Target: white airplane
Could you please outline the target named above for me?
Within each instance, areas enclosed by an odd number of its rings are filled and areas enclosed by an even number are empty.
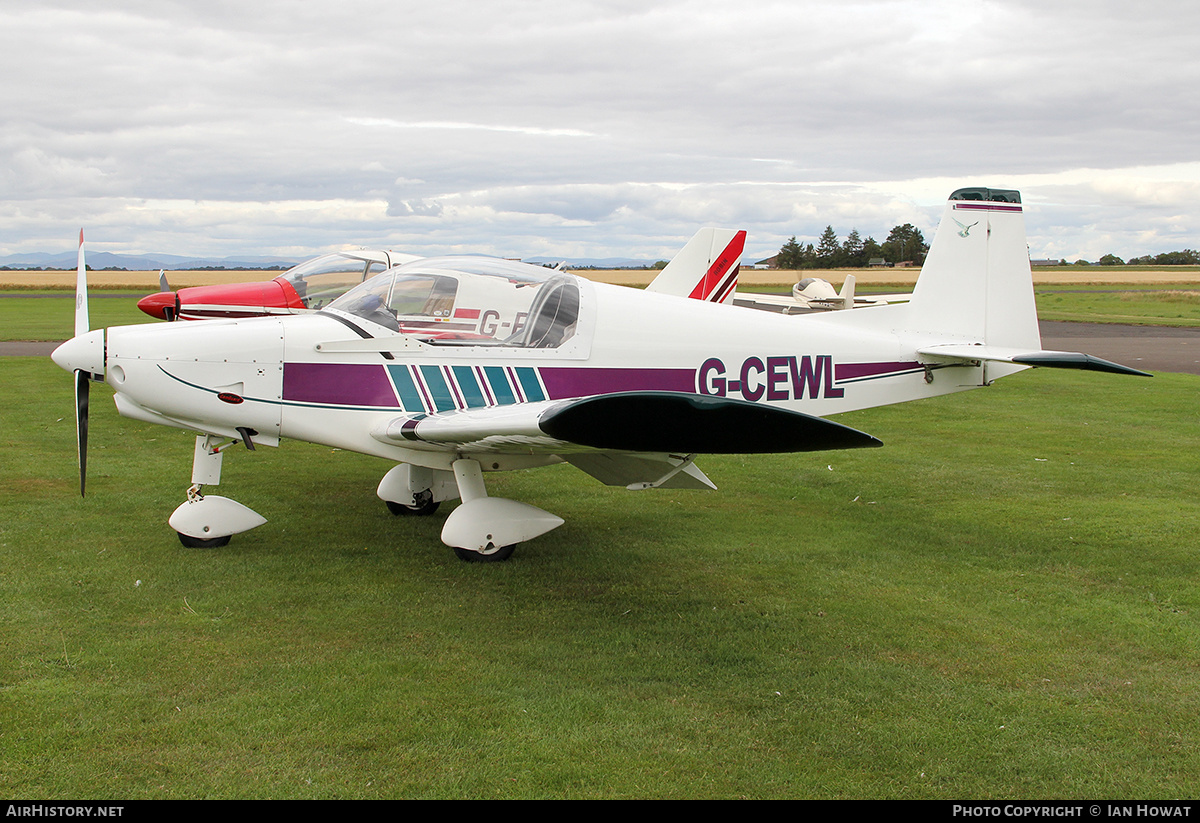
[[[525,503],[487,496],[485,473],[568,462],[604,483],[632,488],[716,488],[693,461],[703,453],[776,453],[880,446],[874,437],[824,418],[833,414],[967,390],[1035,365],[1146,375],[1136,370],[1084,354],[1041,350],[1019,194],[1010,191],[963,189],[953,193],[910,302],[871,309],[787,316],[591,282],[572,275],[502,260],[462,257],[422,259],[368,280],[316,314],[129,326],[89,331],[81,236],[75,336],[53,352],[55,363],[76,375],[81,491],[85,488],[88,379],[108,382],[123,416],[196,432],[191,489],[168,521],[187,546],[216,546],[266,520],[234,500],[203,492],[218,483],[225,449],[238,441],[250,449],[293,438],[373,455],[393,463],[376,490],[393,511],[430,515],[443,500],[462,500],[445,520],[441,538],[464,560],[504,560],[515,546],[561,525],[561,518]],[[405,327],[396,288],[411,280],[445,275],[506,293],[508,314],[527,313],[522,327],[451,338]],[[964,235],[954,227],[957,217],[986,226]],[[720,242],[714,236],[702,258],[711,261]],[[707,294],[724,292],[719,282]]]
[[[785,314],[852,309],[906,302],[912,297],[910,293],[874,294],[867,296],[855,295],[856,277],[849,273],[845,278],[841,290],[837,290],[829,281],[822,278],[810,277],[803,278],[793,285],[790,295],[750,293],[738,291],[731,300],[736,306],[781,312]]]

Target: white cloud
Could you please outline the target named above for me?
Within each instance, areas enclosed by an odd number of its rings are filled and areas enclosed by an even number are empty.
[[[353,124],[368,127],[383,127],[399,129],[409,129],[485,131],[503,132],[537,136],[568,137],[595,137],[592,133],[576,129],[552,128],[542,128],[530,126],[510,125],[496,125],[446,121],[418,122],[404,122],[389,118],[345,117],[346,121]]]
[[[0,86],[0,252],[59,250],[87,218],[154,251],[256,253],[293,247],[314,253],[347,242],[393,242],[430,251],[465,250],[513,255],[587,248],[589,254],[663,256],[705,223],[747,227],[751,248],[770,251],[790,235],[815,237],[825,225],[879,236],[901,221],[931,232],[947,192],[973,183],[1023,189],[1033,244],[1069,258],[1196,247],[1199,111],[1186,103],[1200,78],[1200,6],[1166,0],[1151,13],[1123,3],[968,0],[771,1],[672,0],[661,4],[515,1],[494,7],[473,2],[205,3],[118,0],[98,6],[79,0],[12,0],[0,8],[0,70],[21,80]],[[145,203],[163,214],[151,232]]]

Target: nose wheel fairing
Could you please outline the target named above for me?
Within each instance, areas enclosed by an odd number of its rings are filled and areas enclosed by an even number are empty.
[[[196,547],[224,545],[232,535],[247,531],[267,522],[262,516],[240,503],[225,497],[214,495],[205,496],[196,493],[174,511],[168,521],[170,525],[180,536],[185,545]],[[191,542],[183,538],[192,538]]]
[[[250,530],[267,522],[261,515],[236,501],[217,495],[203,495],[202,490],[204,485],[219,485],[224,450],[239,441],[222,439],[212,435],[200,435],[196,438],[193,461],[192,484],[187,493],[187,500],[174,511],[167,522],[179,534],[181,542],[187,547],[214,547],[228,544],[230,536]]]

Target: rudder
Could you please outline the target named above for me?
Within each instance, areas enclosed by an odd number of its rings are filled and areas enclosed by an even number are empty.
[[[746,235],[745,231],[709,227],[701,229],[668,264],[646,290],[719,303],[730,303],[735,292]]]
[[[1025,348],[1035,351],[1041,347],[1020,192],[985,188],[965,188],[952,192],[909,304],[913,330],[965,341],[978,341],[990,346]]]

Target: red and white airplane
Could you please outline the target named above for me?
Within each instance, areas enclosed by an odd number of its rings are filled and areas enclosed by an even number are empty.
[[[300,314],[319,310],[359,284],[393,267],[422,259],[414,254],[377,250],[359,250],[326,254],[295,266],[273,280],[186,288],[172,293],[162,272],[157,272],[161,290],[138,301],[139,310],[161,320],[203,320],[234,317],[262,317],[274,314]],[[649,290],[728,304],[737,286],[738,268],[745,244],[745,233],[726,229],[705,228],[698,232],[650,285]],[[427,293],[427,311],[408,313],[407,328],[422,324],[444,330],[487,335],[491,323],[513,323],[515,318],[498,319],[497,307],[489,302],[495,295],[463,293],[456,284],[457,299],[455,311],[448,315],[442,295],[450,283],[442,282],[442,292]],[[409,300],[419,299],[411,283]]]
[[[392,267],[417,260],[419,256],[383,250],[356,250],[328,254],[301,263],[273,280],[233,284],[190,287],[172,291],[160,271],[160,291],[140,299],[137,307],[150,316],[167,321],[294,314],[319,309],[363,281]]]
[[[561,525],[561,518],[526,503],[487,496],[484,474],[567,462],[607,485],[637,488],[715,489],[695,461],[705,453],[777,453],[880,446],[876,438],[827,419],[834,414],[968,390],[1034,366],[1146,374],[1083,354],[1041,350],[1020,196],[1014,191],[973,188],[953,192],[910,302],[865,310],[783,315],[689,299],[672,288],[645,291],[597,283],[563,272],[498,259],[467,257],[421,259],[369,279],[326,306],[304,314],[89,329],[81,236],[75,336],[53,352],[54,361],[75,375],[81,484],[84,480],[89,379],[109,383],[122,416],[195,432],[191,488],[168,522],[187,546],[217,546],[266,520],[234,500],[202,491],[219,482],[222,459],[228,445],[275,446],[288,437],[373,455],[391,463],[376,492],[395,512],[429,515],[444,501],[461,500],[442,526],[441,539],[465,560],[505,560],[516,545]],[[463,296],[488,295],[497,322],[468,331],[425,325],[434,294],[453,318]],[[714,231],[694,259],[710,261],[734,249]],[[701,291],[711,298],[727,294],[728,266],[721,264]],[[960,233],[956,217],[976,225]]]

